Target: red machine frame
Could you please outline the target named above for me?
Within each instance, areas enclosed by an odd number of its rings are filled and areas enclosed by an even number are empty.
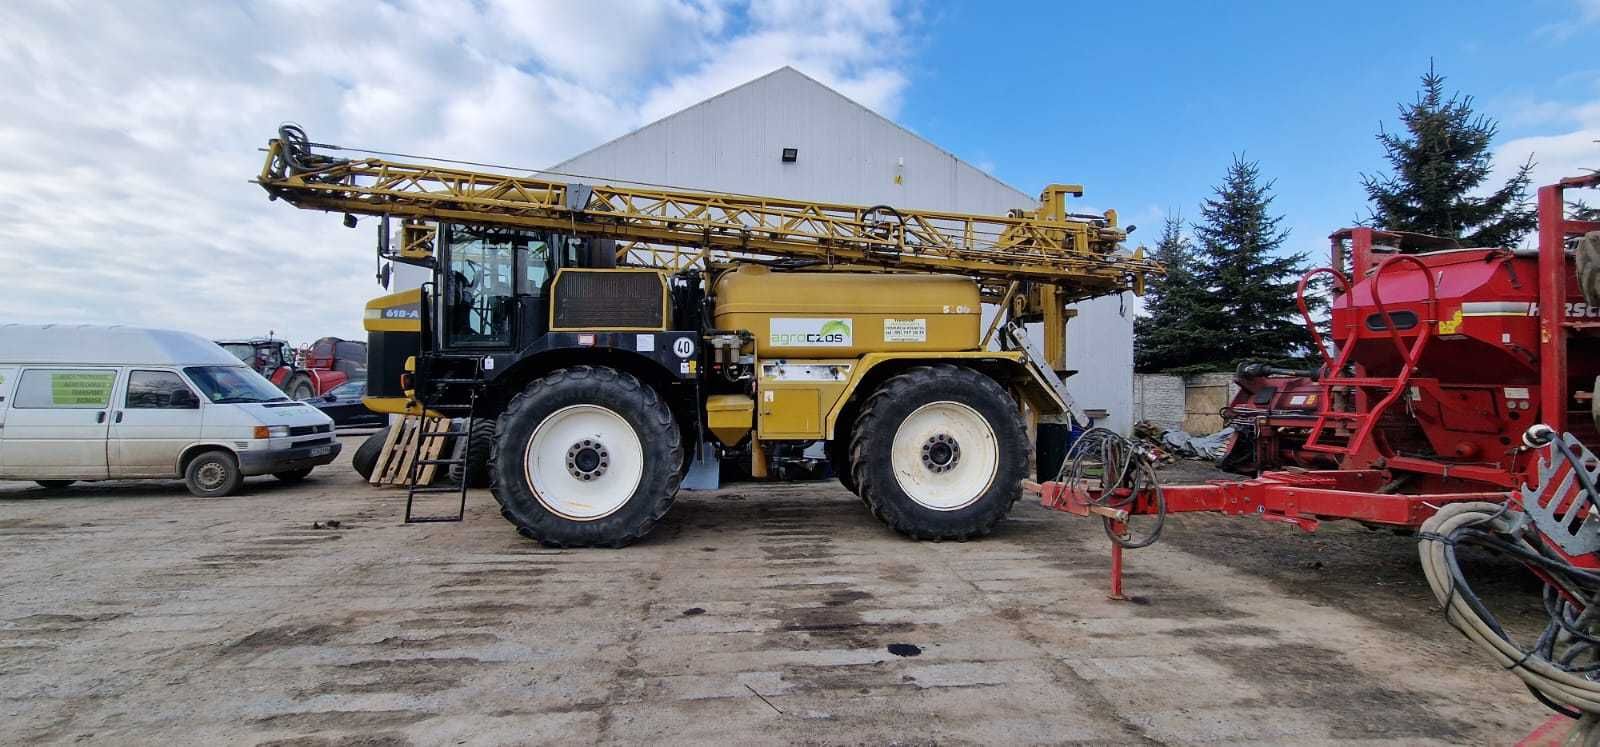
[[[1329,274],[1349,293],[1351,282],[1335,268],[1322,268],[1309,272],[1300,282],[1300,307],[1313,341],[1327,364],[1320,386],[1319,417],[1304,448],[1340,456],[1345,469],[1267,471],[1257,478],[1161,488],[1165,513],[1210,512],[1292,524],[1309,533],[1325,520],[1346,519],[1399,528],[1417,528],[1444,504],[1467,501],[1506,501],[1512,488],[1529,477],[1530,459],[1519,457],[1510,470],[1486,465],[1461,465],[1387,452],[1371,438],[1377,422],[1406,390],[1420,354],[1439,327],[1435,281],[1430,269],[1415,256],[1400,254],[1377,261],[1373,252],[1375,228],[1354,228],[1333,234],[1336,264],[1343,264],[1338,248],[1349,238],[1352,271],[1358,277],[1372,267],[1372,300],[1403,363],[1398,376],[1382,379],[1343,375],[1361,325],[1355,324],[1335,357],[1331,357],[1303,299],[1308,282],[1320,274]],[[1566,189],[1600,187],[1600,173],[1565,179],[1537,190],[1538,227],[1539,411],[1543,422],[1559,433],[1567,431],[1567,339],[1570,329],[1600,329],[1600,322],[1566,319],[1568,263],[1564,244],[1569,237],[1600,230],[1600,221],[1567,220],[1564,213]],[[1044,507],[1083,516],[1098,515],[1116,532],[1124,531],[1130,518],[1164,510],[1151,491],[1134,496],[1122,487],[1120,508],[1108,507],[1098,494],[1057,481],[1026,486],[1039,494]],[[1387,269],[1402,262],[1416,264],[1428,280],[1427,311],[1410,345],[1406,345],[1378,291],[1378,280]],[[1401,475],[1422,476],[1430,485],[1461,487],[1457,490],[1401,494],[1395,491]],[[1328,420],[1349,421],[1355,430],[1344,444],[1324,444],[1321,439]],[[1122,599],[1122,546],[1112,543],[1111,597]],[[1330,411],[1332,391],[1343,386],[1360,400],[1355,412]],[[1376,404],[1367,403],[1366,389],[1389,389]]]

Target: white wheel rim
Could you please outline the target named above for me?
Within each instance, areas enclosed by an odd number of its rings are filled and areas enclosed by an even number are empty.
[[[576,521],[591,521],[607,517],[624,506],[636,491],[643,474],[643,452],[640,440],[632,426],[615,411],[595,405],[573,405],[554,412],[542,421],[529,439],[524,456],[525,477],[538,502],[552,513]]]
[[[976,502],[992,484],[998,465],[998,445],[993,429],[979,413],[967,405],[950,401],[940,401],[924,405],[913,412],[901,423],[895,434],[891,452],[891,463],[898,483],[903,492],[920,506],[939,511],[959,510]]]

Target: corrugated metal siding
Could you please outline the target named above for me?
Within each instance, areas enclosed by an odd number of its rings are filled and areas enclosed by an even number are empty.
[[[791,69],[786,67],[555,166],[551,170],[593,176],[799,199],[1000,214],[1011,208],[1034,206],[1037,200],[1008,186],[832,90]],[[783,164],[780,153],[786,147],[798,148],[798,161]]]
[[[1036,197],[1022,193],[793,69],[784,68],[689,108],[551,168],[556,171],[593,177],[593,181],[628,180],[702,189],[857,204],[887,204],[895,207],[1003,215],[1008,209],[1037,207]],[[1133,421],[1132,316],[1114,297],[1079,304],[1079,316],[1068,325],[1068,367],[1080,370],[1067,383],[1082,408],[1109,410],[1108,426],[1127,433]],[[797,162],[783,164],[780,151],[787,147],[799,148]]]

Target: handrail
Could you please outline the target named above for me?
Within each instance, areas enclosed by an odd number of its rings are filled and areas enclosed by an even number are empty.
[[[1372,275],[1371,292],[1374,304],[1402,360],[1402,377],[1406,376],[1406,371],[1415,365],[1422,349],[1437,319],[1437,287],[1431,268],[1414,255],[1394,255],[1383,261]],[[1402,341],[1398,329],[1389,314],[1380,294],[1381,278],[1387,268],[1401,261],[1414,263],[1427,281],[1427,294],[1424,299],[1427,306],[1427,315],[1409,352]]]
[[[1335,361],[1327,351],[1324,339],[1311,316],[1305,293],[1311,279],[1318,274],[1328,274],[1333,276],[1342,287],[1344,293],[1348,295],[1352,289],[1347,277],[1336,269],[1331,267],[1319,267],[1306,272],[1299,281],[1296,292],[1297,305],[1319,354],[1327,366],[1328,375],[1332,375],[1335,369]]]

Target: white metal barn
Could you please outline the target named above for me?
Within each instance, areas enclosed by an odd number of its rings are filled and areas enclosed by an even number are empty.
[[[704,190],[735,192],[800,199],[972,213],[1001,214],[1012,208],[1035,208],[1038,197],[1014,188],[791,67],[783,67],[549,168],[551,172],[582,175],[585,181],[628,180]],[[1132,304],[1113,296],[1077,305],[1079,316],[1068,324],[1067,365],[1079,372],[1066,381],[1081,409],[1108,411],[1104,424],[1125,433],[1131,429],[1133,412]],[[794,149],[793,160],[785,160],[785,149]]]

